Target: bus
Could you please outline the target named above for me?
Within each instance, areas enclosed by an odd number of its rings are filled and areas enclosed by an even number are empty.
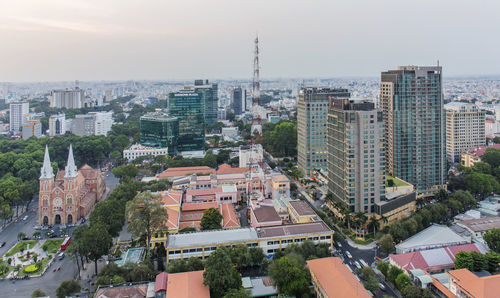
[[[361,262],[362,267],[369,267],[367,263],[362,259],[360,259],[360,264]]]
[[[67,248],[71,241],[71,237],[66,237],[60,247],[61,250],[65,250]]]

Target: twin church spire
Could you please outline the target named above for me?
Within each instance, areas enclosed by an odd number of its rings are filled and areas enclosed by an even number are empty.
[[[78,172],[75,163],[73,153],[72,145],[70,144],[68,157],[67,164],[65,168],[65,178],[72,178],[77,177]],[[50,158],[48,148],[48,146],[46,145],[44,158],[44,162],[41,170],[41,174],[40,179],[45,179],[54,177],[53,169],[50,162]]]

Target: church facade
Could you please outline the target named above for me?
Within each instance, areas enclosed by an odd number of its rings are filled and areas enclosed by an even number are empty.
[[[74,160],[72,146],[70,145],[67,164],[64,170],[59,170],[55,178],[50,161],[48,147],[45,148],[45,153],[43,166],[41,170],[39,195],[38,220],[39,224],[44,226],[58,224],[74,224],[80,219],[87,216],[90,212],[93,206],[104,196],[106,189],[105,180],[100,170],[92,168],[86,164],[77,170]]]

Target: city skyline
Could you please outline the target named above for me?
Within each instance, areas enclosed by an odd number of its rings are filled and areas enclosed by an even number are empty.
[[[402,1],[329,3],[323,0],[307,6],[298,1],[235,3],[231,1],[219,1],[214,4],[201,1],[157,3],[144,3],[137,1],[115,2],[73,1],[69,2],[53,0],[41,2],[26,0],[0,4],[0,38],[3,44],[0,53],[4,58],[0,81],[16,82],[82,80],[157,80],[203,78],[251,78],[252,42],[257,31],[261,40],[262,78],[327,77],[377,77],[381,70],[403,65],[435,65],[438,59],[445,69],[444,76],[472,76],[497,75],[500,58],[494,50],[500,45],[498,40],[493,38],[500,22],[494,15],[500,5],[492,1],[483,2],[481,6],[464,1],[420,1],[416,3],[398,3]]]

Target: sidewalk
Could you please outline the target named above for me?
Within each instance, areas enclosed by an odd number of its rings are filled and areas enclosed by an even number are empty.
[[[363,245],[355,243],[355,242],[348,237],[346,237],[346,240],[348,244],[352,247],[363,250],[371,250],[375,248],[378,241],[379,240],[376,240],[366,245]]]

